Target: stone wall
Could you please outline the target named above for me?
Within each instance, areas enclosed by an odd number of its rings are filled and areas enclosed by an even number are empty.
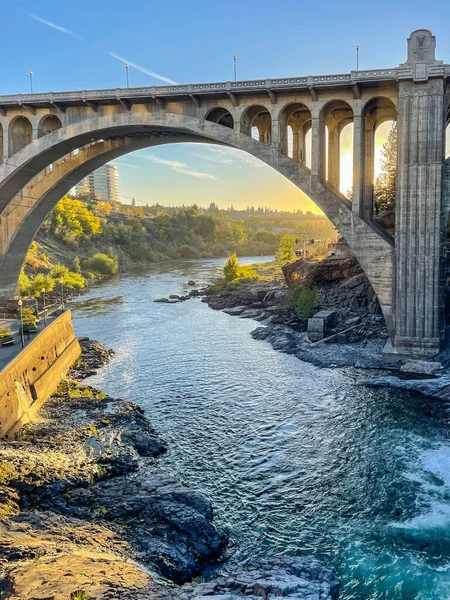
[[[0,373],[0,435],[11,435],[23,425],[31,420],[36,412],[56,389],[62,377],[80,355],[81,350],[73,329],[70,311],[66,311],[52,322],[5,367]]]

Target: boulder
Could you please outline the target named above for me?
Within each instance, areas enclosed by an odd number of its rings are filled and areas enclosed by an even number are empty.
[[[168,303],[171,301],[167,298],[160,298],[153,301],[156,303]]]
[[[411,360],[402,365],[400,370],[405,373],[408,373],[422,375],[434,375],[435,373],[444,368],[440,362],[434,362],[423,360]]]
[[[197,285],[195,281],[191,280],[189,280],[187,284],[187,285],[192,286],[193,286]]]
[[[258,600],[285,597],[291,600],[334,600],[338,598],[340,584],[335,575],[333,568],[309,556],[303,557],[283,557],[273,560],[264,560],[250,565],[244,570],[231,573],[208,582],[197,584],[191,583],[184,585],[174,597],[180,600],[237,600],[243,598],[250,600]]]
[[[247,310],[247,306],[238,306],[234,307],[226,308],[222,311],[225,313],[234,316],[238,316],[242,314],[243,312]]]

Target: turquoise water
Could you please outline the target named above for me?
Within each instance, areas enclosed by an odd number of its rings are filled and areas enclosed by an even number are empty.
[[[228,531],[238,548],[225,570],[252,559],[277,553],[313,553],[334,563],[343,584],[341,599],[437,600],[450,598],[450,470],[449,405],[410,394],[372,389],[359,384],[369,374],[351,369],[320,369],[273,350],[268,343],[253,340],[249,334],[257,324],[212,310],[198,300],[172,305],[154,304],[153,299],[186,290],[189,278],[203,283],[215,275],[223,261],[216,260],[165,265],[103,285],[72,303],[76,332],[95,338],[117,351],[114,360],[90,381],[113,395],[140,403],[171,449],[161,462],[214,501],[216,525]]]

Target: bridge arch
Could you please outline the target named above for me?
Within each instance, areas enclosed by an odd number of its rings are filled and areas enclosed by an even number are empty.
[[[224,126],[233,129],[234,127],[234,120],[232,115],[228,109],[220,107],[217,107],[210,110],[205,116],[205,120],[207,120]]]
[[[259,141],[267,145],[270,145],[272,140],[272,117],[267,107],[260,105],[252,105],[245,109],[241,116],[241,132],[251,137],[253,128],[257,129]]]
[[[226,145],[245,151],[266,163],[283,175],[312,199],[334,223],[352,248],[362,267],[366,272],[378,297],[389,327],[391,310],[392,247],[355,214],[347,204],[330,189],[311,177],[309,171],[267,145],[259,143],[248,135],[219,124],[192,117],[161,111],[150,113],[146,112],[140,114],[124,113],[88,118],[81,122],[61,128],[35,140],[17,153],[13,163],[7,162],[0,166],[0,215],[4,216],[14,203],[14,198],[23,193],[34,177],[37,182],[42,178],[49,182],[48,190],[24,192],[31,197],[36,192],[36,196],[29,211],[22,216],[11,239],[7,240],[0,255],[0,297],[11,295],[11,282],[16,281],[23,261],[18,258],[37,232],[42,221],[60,197],[88,173],[116,157],[121,156],[136,149],[154,145],[181,142],[194,142]],[[93,152],[96,146],[101,143],[113,145],[109,149],[113,154],[102,153],[101,159],[85,152]],[[45,176],[45,169],[51,164],[55,165],[53,170]],[[79,159],[76,169],[70,159]],[[375,251],[368,253],[366,248],[370,245]],[[80,149],[77,155],[73,155],[75,149]],[[379,268],[380,262],[384,265],[383,269]],[[254,116],[261,114],[255,110]]]
[[[16,116],[11,121],[9,127],[9,135],[8,146],[9,150],[8,154],[11,156],[15,154],[32,142],[33,132],[32,124],[29,119],[23,116]]]
[[[58,116],[50,114],[45,116],[40,120],[38,128],[38,137],[41,137],[59,129],[62,127],[62,123]]]
[[[289,157],[295,162],[306,167],[307,143],[306,135],[311,126],[311,109],[305,104],[300,102],[296,102],[287,105],[282,109],[279,115],[280,139],[280,149],[281,153],[287,156],[289,155],[288,140],[288,131],[291,127],[293,141],[292,146],[292,156]]]
[[[363,108],[362,117],[364,140],[363,183],[363,214],[368,221],[374,221],[374,191],[375,169],[375,149],[376,133],[378,128],[385,123],[390,121],[397,122],[397,108],[390,98],[381,96],[377,96],[368,101]]]
[[[328,184],[333,190],[339,193],[340,187],[340,162],[341,140],[341,133],[345,126],[353,122],[354,115],[352,107],[345,100],[334,100],[327,103],[322,107],[319,118],[320,126],[320,142],[321,170],[320,175]]]

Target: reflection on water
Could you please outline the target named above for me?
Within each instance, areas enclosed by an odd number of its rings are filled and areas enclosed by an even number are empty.
[[[114,361],[91,380],[111,394],[139,402],[171,447],[164,464],[213,500],[217,524],[229,532],[239,547],[226,569],[254,558],[276,553],[312,552],[335,563],[344,585],[342,599],[437,600],[450,598],[450,451],[448,406],[410,394],[367,388],[358,383],[368,375],[351,369],[320,369],[273,350],[269,344],[253,340],[249,334],[257,324],[213,311],[197,299],[173,305],[152,303],[155,298],[186,291],[190,278],[201,284],[218,275],[222,261],[190,261],[162,266],[106,284],[73,303],[75,328],[79,335],[89,335],[116,349]]]
[[[77,301],[76,304],[77,313],[80,317],[84,315],[91,316],[102,316],[110,314],[112,305],[120,305],[124,303],[124,296],[115,296],[117,297],[109,298],[95,297]]]

